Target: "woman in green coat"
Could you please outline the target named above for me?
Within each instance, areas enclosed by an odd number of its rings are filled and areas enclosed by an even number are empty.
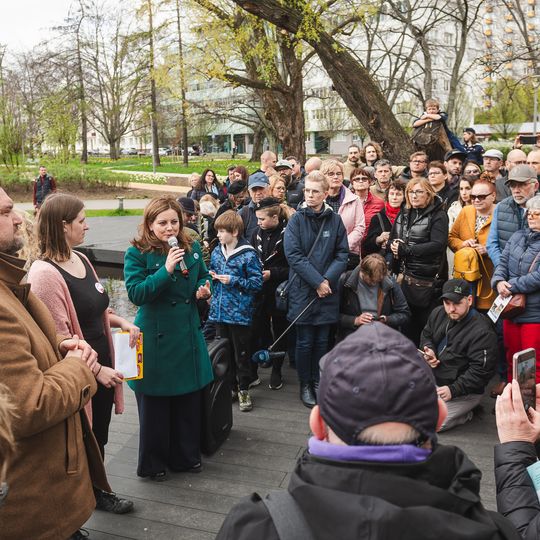
[[[196,299],[208,299],[211,294],[209,274],[203,260],[200,245],[192,241],[183,229],[182,212],[178,202],[169,196],[152,199],[146,207],[139,236],[125,254],[124,276],[129,299],[139,307],[135,322],[143,333],[143,351],[144,355],[143,378],[127,383],[135,392],[139,411],[140,433],[138,476],[164,481],[167,470],[201,472],[200,441],[201,407],[201,389],[212,381],[212,369],[205,342],[201,332]]]

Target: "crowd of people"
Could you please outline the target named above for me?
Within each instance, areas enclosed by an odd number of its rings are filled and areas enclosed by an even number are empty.
[[[125,255],[124,273],[128,298],[139,308],[133,323],[110,310],[109,299],[89,260],[75,248],[83,243],[87,226],[83,202],[70,194],[56,193],[44,171],[36,195],[38,255],[25,280],[24,260],[15,257],[22,247],[19,218],[8,195],[0,189],[0,332],[7,337],[0,357],[0,380],[8,389],[0,392],[0,496],[1,538],[83,538],[79,529],[95,507],[113,513],[131,512],[134,503],[114,494],[102,467],[112,410],[123,411],[123,374],[116,369],[111,328],[130,333],[130,347],[144,334],[144,378],[127,382],[136,395],[140,427],[137,475],[157,482],[166,480],[169,472],[201,473],[201,391],[214,379],[206,343],[215,338],[230,339],[232,400],[245,413],[257,406],[249,390],[260,384],[259,369],[271,368],[269,390],[278,391],[284,386],[284,360],[296,370],[300,401],[311,410],[309,448],[296,469],[287,498],[253,496],[232,511],[218,538],[282,538],[280,512],[300,531],[307,526],[314,538],[351,537],[349,531],[376,520],[382,537],[391,537],[397,522],[406,524],[404,538],[423,538],[423,529],[448,531],[448,538],[519,538],[535,538],[540,504],[524,470],[537,459],[534,445],[540,438],[540,413],[526,413],[512,375],[512,356],[528,346],[540,351],[540,149],[503,153],[478,146],[473,128],[466,128],[461,145],[448,151],[443,160],[431,160],[422,149],[411,154],[408,165],[391,163],[378,142],[349,146],[347,160],[311,158],[302,164],[292,155],[279,160],[271,150],[262,153],[260,167],[250,174],[244,166],[232,167],[222,182],[211,168],[190,178],[191,190],[184,198],[156,197],[146,206],[142,223]],[[495,452],[501,515],[485,511],[480,500],[477,472],[461,451],[437,445],[436,433],[470,421],[495,373],[499,378],[493,389],[501,444]],[[526,299],[518,315],[493,322],[487,315],[495,299],[518,295]],[[30,464],[46,451],[51,464],[38,476]],[[430,103],[418,124],[444,119]],[[55,490],[39,509],[32,505],[32,496]],[[18,520],[18,509],[31,507],[34,519]],[[348,496],[353,498],[359,514],[350,516]],[[17,418],[8,429],[2,426],[15,414]],[[4,482],[13,488],[5,497]],[[297,514],[310,517],[308,526]]]

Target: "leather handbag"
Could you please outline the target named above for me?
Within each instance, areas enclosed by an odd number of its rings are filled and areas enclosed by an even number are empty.
[[[499,316],[504,319],[512,319],[520,315],[525,311],[526,307],[526,294],[521,293],[513,294],[509,302],[505,307]],[[529,268],[528,273],[530,273],[534,266],[540,256],[540,251],[534,259]]]
[[[289,290],[294,280],[297,276],[296,272],[292,277],[280,283],[277,287],[275,293],[275,300],[276,310],[284,312],[288,311],[288,302]],[[319,239],[325,224],[326,218],[320,227],[316,238],[307,256],[307,260],[310,258]]]

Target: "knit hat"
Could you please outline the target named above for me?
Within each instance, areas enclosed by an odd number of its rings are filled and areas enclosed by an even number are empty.
[[[412,426],[425,438],[435,440],[438,415],[438,400],[434,376],[430,367],[411,341],[400,333],[379,322],[362,326],[323,357],[320,362],[321,376],[318,399],[322,418],[340,439],[348,445],[355,445],[360,432],[370,426],[386,422],[399,422]]]

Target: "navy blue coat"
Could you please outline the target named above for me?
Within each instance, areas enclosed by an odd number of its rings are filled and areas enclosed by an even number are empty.
[[[289,306],[287,317],[291,322],[317,294],[316,289],[327,278],[333,293],[325,298],[318,299],[300,319],[297,324],[323,325],[337,323],[339,319],[339,302],[338,285],[340,276],[346,269],[349,251],[346,230],[340,216],[325,204],[321,212],[316,213],[310,208],[302,205],[291,218],[285,230],[284,244],[286,257],[289,263],[289,281],[297,274],[289,290]],[[315,241],[320,227],[324,227],[309,261],[307,257]]]
[[[511,236],[504,249],[499,264],[496,268],[492,280],[492,286],[496,291],[496,284],[500,281],[508,281],[511,285],[511,292],[526,294],[526,308],[524,313],[511,320],[516,323],[538,323],[540,319],[540,255],[532,268],[530,267],[540,250],[540,232],[534,232],[527,228],[516,232]]]

